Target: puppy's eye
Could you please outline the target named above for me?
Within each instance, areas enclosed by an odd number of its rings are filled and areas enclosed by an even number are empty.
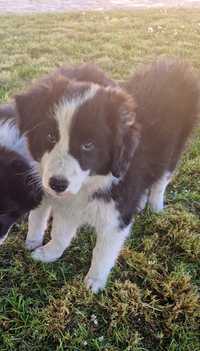
[[[56,138],[54,134],[53,133],[49,133],[47,136],[48,141],[52,144],[56,144]]]
[[[94,143],[90,142],[86,143],[81,145],[81,150],[86,152],[90,152],[90,151],[94,150],[95,146]]]

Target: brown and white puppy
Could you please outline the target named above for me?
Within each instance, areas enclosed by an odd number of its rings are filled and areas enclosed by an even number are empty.
[[[87,74],[84,75],[84,66],[76,68],[72,75],[56,73],[38,83],[27,92],[16,97],[16,102],[19,118],[19,127],[22,133],[26,133],[30,150],[34,159],[39,162],[43,187],[48,195],[42,206],[31,213],[27,241],[27,246],[32,249],[36,248],[32,254],[33,258],[45,262],[57,260],[68,246],[80,226],[86,223],[96,227],[97,239],[93,254],[91,266],[85,280],[87,287],[96,292],[105,286],[109,272],[113,266],[122,246],[130,231],[132,217],[145,200],[146,195],[150,192],[149,202],[156,211],[163,208],[163,195],[187,138],[196,120],[199,95],[197,80],[189,66],[176,60],[162,59],[135,74],[133,78],[121,88],[105,79],[104,73],[97,83],[94,78],[96,67],[87,65]],[[47,222],[50,206],[53,212],[53,223],[50,241],[42,247],[43,233]],[[83,78],[80,82],[76,75],[77,71]]]

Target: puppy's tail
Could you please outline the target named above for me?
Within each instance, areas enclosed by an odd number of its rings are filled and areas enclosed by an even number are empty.
[[[199,114],[200,102],[199,104],[200,91],[199,76],[190,65],[181,60],[169,58],[162,58],[149,65],[144,66],[135,73],[128,81],[124,83],[124,87],[131,95],[135,97],[138,106],[137,111],[137,118],[141,124],[143,129],[150,138],[157,140],[157,145],[163,145],[163,147],[171,142],[176,146],[177,158],[180,153],[188,137],[199,119]]]

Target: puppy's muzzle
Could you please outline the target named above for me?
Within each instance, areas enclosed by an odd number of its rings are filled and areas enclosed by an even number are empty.
[[[49,183],[49,187],[57,193],[61,193],[67,190],[67,189],[69,185],[69,183],[67,179],[65,178],[54,176],[50,178]]]

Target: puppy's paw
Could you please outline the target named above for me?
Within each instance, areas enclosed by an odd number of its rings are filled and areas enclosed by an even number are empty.
[[[6,239],[8,235],[8,232],[6,235],[0,238],[0,247]]]
[[[42,244],[42,240],[28,240],[28,238],[25,242],[25,245],[26,249],[31,251],[41,246]]]
[[[156,213],[160,213],[160,212],[164,211],[164,205],[162,201],[158,202],[153,202],[149,203],[151,210]]]
[[[89,288],[93,293],[97,293],[101,290],[104,289],[104,288],[106,284],[106,279],[99,279],[98,277],[92,276],[89,274],[87,274],[84,280],[85,284],[88,290]]]
[[[143,211],[148,201],[148,191],[145,191],[145,193],[141,195],[137,208],[137,212],[139,213]]]
[[[56,258],[51,256],[50,253],[49,253],[47,248],[44,247],[46,246],[42,246],[36,249],[32,252],[31,256],[34,260],[44,262],[46,263],[56,261],[57,257]]]

